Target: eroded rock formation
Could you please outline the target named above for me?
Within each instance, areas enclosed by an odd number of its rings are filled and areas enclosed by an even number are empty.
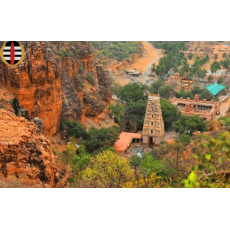
[[[22,117],[18,117],[13,113],[3,109],[0,109],[0,125],[1,129],[0,134],[0,177],[10,181],[21,181],[24,185],[28,184],[32,185],[36,187],[53,187],[57,186],[58,178],[57,168],[52,150],[49,146],[49,141],[41,133],[40,129],[33,123]]]
[[[0,84],[6,86],[8,90],[15,95],[23,108],[29,110],[29,115],[33,118],[38,117],[43,120],[44,130],[47,135],[54,135],[59,129],[61,121],[72,119],[80,120],[83,125],[85,122],[85,117],[96,117],[103,113],[104,109],[109,105],[111,98],[111,94],[110,90],[111,82],[108,72],[104,70],[102,66],[98,65],[94,58],[92,45],[88,42],[20,42],[24,47],[26,54],[24,61],[20,65],[13,67],[6,66],[3,62],[0,61]],[[0,42],[1,47],[5,42]]]

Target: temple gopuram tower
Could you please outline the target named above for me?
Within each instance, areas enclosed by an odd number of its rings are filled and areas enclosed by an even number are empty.
[[[155,94],[150,94],[148,98],[148,102],[145,117],[142,135],[143,133],[143,144],[152,144],[159,145],[160,141],[164,141],[164,124],[162,116],[161,108],[160,103],[160,96]]]

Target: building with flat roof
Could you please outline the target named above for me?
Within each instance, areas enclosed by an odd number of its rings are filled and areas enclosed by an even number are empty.
[[[214,84],[206,86],[206,89],[210,91],[214,96],[218,94],[221,90],[225,89],[225,86],[221,85],[216,83],[217,84]]]
[[[182,97],[180,98],[175,98],[177,97],[171,98],[168,100],[179,109],[183,115],[188,116],[197,115],[205,119],[206,120],[212,120],[215,116],[220,114],[220,102],[216,102],[212,100],[210,101],[206,101],[206,99],[200,100],[199,99],[199,95],[195,95],[194,100],[189,99],[191,98],[183,99]]]
[[[128,150],[132,142],[133,143],[141,143],[142,138],[142,134],[140,133],[134,133],[122,132],[121,134],[120,132],[119,139],[115,142],[114,146],[114,150],[121,153],[127,153]]]
[[[130,76],[135,77],[139,77],[141,75],[139,71],[135,70],[127,70],[126,73]]]

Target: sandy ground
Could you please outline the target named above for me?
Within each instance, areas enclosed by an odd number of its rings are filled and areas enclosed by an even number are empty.
[[[151,44],[145,41],[141,41],[142,45],[143,45],[144,51],[140,59],[139,59],[134,63],[130,65],[127,69],[135,69],[144,75],[144,74],[148,72],[148,70],[151,66],[154,63],[158,64],[158,60],[163,56],[160,51],[155,50]],[[118,76],[115,76],[116,80],[116,82],[122,85],[126,85],[126,84],[130,83],[130,77],[127,77],[127,76],[124,72],[120,71],[120,72],[116,74]],[[144,84],[146,79],[143,78],[143,76],[136,78],[136,79]]]
[[[219,62],[222,60],[224,60],[223,55],[225,52],[228,56],[230,52],[230,46],[228,46],[218,42],[211,42],[214,44],[212,44],[208,41],[194,41],[189,43],[189,47],[188,51],[184,51],[185,56],[187,57],[190,52],[194,54],[193,60],[188,60],[189,64],[193,64],[194,60],[196,56],[201,58],[207,56],[205,55],[209,55],[210,59],[209,60],[202,68],[203,69],[210,70],[211,66],[211,65],[214,61],[218,61]],[[216,60],[214,57],[216,53],[218,57]]]
[[[158,57],[158,53],[157,52],[148,42],[143,41],[141,42],[143,46],[145,51],[144,52],[142,57],[136,62],[132,64],[129,68],[131,69],[135,69],[142,73],[143,74],[149,66],[150,63]]]

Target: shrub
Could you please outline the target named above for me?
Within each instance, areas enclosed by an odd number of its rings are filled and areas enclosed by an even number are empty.
[[[115,141],[118,139],[119,135],[119,128],[115,126],[113,126],[113,127],[97,129],[93,127],[90,128],[87,134],[87,139],[82,143],[86,146],[86,150],[89,152],[93,152],[107,148],[114,145]]]
[[[130,41],[129,42],[123,41],[91,41],[92,46],[93,45],[95,52],[96,54],[97,52],[97,58],[101,59],[112,58],[113,58],[119,61],[123,61],[126,58],[130,58],[130,55],[134,55],[136,53],[140,54],[142,45],[140,42]]]
[[[210,90],[204,89],[200,95],[200,97],[199,95],[200,100],[207,99],[205,100],[210,101],[214,99],[214,98],[213,94],[209,91]]]
[[[60,50],[59,53],[62,59],[63,58],[67,55],[67,50],[68,49],[64,48]]]
[[[230,126],[230,118],[228,117],[223,117],[219,118],[219,121],[225,125],[226,126]]]
[[[93,163],[89,164],[79,175],[79,179],[81,180],[79,186],[85,187],[104,188],[115,188],[122,187],[122,185],[131,180],[132,180],[133,176],[133,171],[129,166],[129,161],[121,157],[113,152],[107,150],[98,155],[96,155],[93,159]]]
[[[64,125],[61,121],[60,126],[60,130],[61,132],[64,128]]]
[[[82,137],[84,139],[88,138],[87,137],[87,133],[86,129],[83,125],[82,126],[80,122],[76,121],[66,121],[65,124],[67,125],[68,129],[68,134],[77,138]]]
[[[80,66],[79,69],[82,74],[84,71],[84,67],[82,66]]]
[[[93,85],[93,79],[91,75],[87,75],[87,77],[86,78],[88,82],[92,85]]]
[[[189,144],[191,141],[191,136],[187,134],[180,134],[179,139],[182,143],[187,144]]]
[[[91,156],[89,154],[83,153],[81,153],[78,155],[73,156],[72,160],[72,164],[78,167],[77,168],[77,169],[81,169],[85,166],[90,162]]]

